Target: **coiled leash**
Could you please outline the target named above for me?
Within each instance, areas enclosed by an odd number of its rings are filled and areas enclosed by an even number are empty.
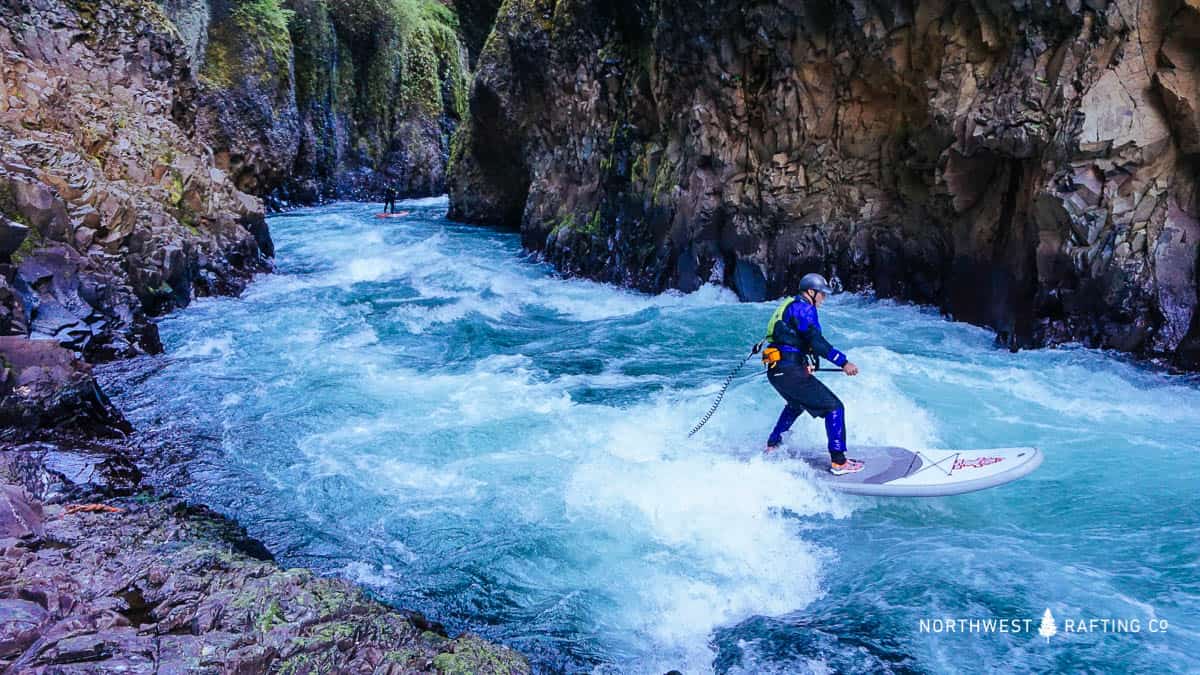
[[[751,359],[760,352],[765,341],[761,341],[754,345],[751,352],[742,361],[726,378],[717,396],[709,410],[695,426],[691,430],[688,435],[689,439],[702,428],[714,414],[722,401],[727,389],[740,371]]]
[[[778,349],[773,347],[762,350],[766,340],[763,340],[753,346],[751,351],[733,371],[729,373],[709,410],[691,430],[688,435],[689,439],[693,436],[706,424],[715,413],[722,401],[727,390],[740,371],[752,357],[762,352],[763,356],[762,361],[768,370],[773,367],[782,360],[784,354]],[[806,356],[809,372],[841,372],[841,368],[819,368],[819,360],[812,354]]]

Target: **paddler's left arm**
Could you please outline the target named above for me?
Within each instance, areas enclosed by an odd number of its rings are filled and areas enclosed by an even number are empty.
[[[833,363],[840,368],[845,366],[848,360],[845,354],[832,346],[823,336],[818,325],[814,324],[809,333],[808,337],[814,353]]]
[[[816,329],[816,333],[811,343],[815,352],[819,355],[823,354],[825,358],[841,368],[844,373],[849,376],[853,376],[858,374],[858,367],[853,363],[849,361],[846,355],[832,346],[821,334],[818,326]]]

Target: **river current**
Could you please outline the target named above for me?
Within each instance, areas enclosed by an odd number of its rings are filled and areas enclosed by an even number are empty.
[[[407,218],[379,220],[369,205],[340,204],[272,217],[278,272],[258,278],[241,298],[203,299],[161,321],[166,354],[102,368],[102,381],[161,461],[162,475],[176,490],[237,518],[286,564],[358,580],[382,600],[518,648],[545,672],[805,672],[1176,671],[1200,671],[1200,384],[1080,347],[1007,353],[983,329],[945,321],[931,310],[846,293],[821,308],[826,336],[862,368],[857,379],[827,372],[823,380],[846,402],[849,445],[977,448],[1036,445],[1047,457],[1035,474],[1002,488],[938,499],[857,498],[829,493],[806,478],[791,459],[763,459],[759,453],[782,403],[753,363],[741,372],[712,421],[691,441],[687,433],[763,329],[775,303],[747,304],[715,285],[693,293],[649,296],[593,282],[563,279],[521,250],[518,235],[448,222],[444,198],[406,202]],[[821,421],[803,417],[786,441],[793,447],[823,446]],[[956,619],[1008,619],[1012,631],[976,632]],[[1117,630],[1068,630],[1067,621],[1124,620]],[[1059,631],[1049,638],[1037,633],[1047,609]]]

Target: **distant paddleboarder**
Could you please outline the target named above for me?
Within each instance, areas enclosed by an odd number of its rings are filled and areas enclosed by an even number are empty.
[[[858,375],[858,368],[822,336],[817,310],[832,290],[825,278],[814,272],[801,278],[799,295],[784,300],[774,312],[766,332],[767,347],[763,351],[763,361],[768,365],[768,381],[787,402],[769,438],[764,453],[774,452],[782,443],[782,436],[803,412],[824,418],[831,461],[830,473],[841,475],[861,471],[864,466],[862,462],[846,457],[844,406],[840,399],[813,375],[821,357],[838,366],[848,376]]]
[[[385,198],[384,213],[395,213],[395,203],[397,196],[397,191],[393,186],[389,185],[386,189],[385,194]]]

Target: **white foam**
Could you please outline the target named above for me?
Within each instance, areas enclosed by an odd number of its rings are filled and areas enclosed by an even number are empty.
[[[736,454],[707,452],[683,441],[686,423],[678,404],[665,395],[650,405],[639,406],[590,429],[583,429],[573,443],[584,451],[563,495],[572,517],[604,523],[616,536],[645,542],[646,551],[640,560],[623,560],[617,576],[603,581],[625,613],[615,618],[644,645],[654,645],[653,667],[667,670],[685,663],[687,672],[710,670],[712,655],[707,639],[715,627],[733,624],[756,614],[777,614],[800,609],[819,596],[823,553],[804,540],[794,520],[777,516],[781,508],[798,515],[826,514],[841,517],[852,511],[851,502],[829,495],[779,463],[755,459],[746,462]]]
[[[417,208],[424,207],[448,207],[448,195],[441,195],[432,197],[408,199],[399,201],[397,205]]]
[[[354,561],[344,566],[340,571],[339,575],[365,586],[379,589],[388,587],[394,582],[396,575],[394,571],[386,569],[361,561]]]
[[[233,351],[233,334],[225,333],[218,337],[205,338],[198,341],[185,344],[174,351],[174,355],[181,358],[189,358],[218,356],[225,357],[230,355]]]

